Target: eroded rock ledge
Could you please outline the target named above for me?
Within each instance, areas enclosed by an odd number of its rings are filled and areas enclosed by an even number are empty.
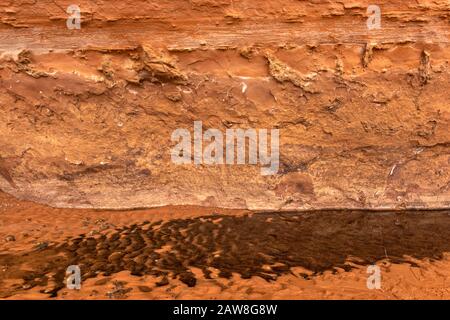
[[[125,2],[109,1],[99,5],[87,0],[81,3],[83,21],[81,30],[66,30],[65,1],[15,1],[0,6],[0,188],[17,197],[61,207],[128,208],[174,205],[195,205],[272,210],[335,208],[442,208],[450,206],[450,159],[449,28],[450,6],[447,1],[423,1],[413,4],[396,1],[379,1],[383,12],[383,29],[372,32],[367,31],[365,12],[369,2],[359,1],[350,5],[332,1],[317,4],[313,1],[169,1],[156,4],[142,1]],[[171,133],[178,128],[192,129],[193,121],[202,121],[204,127],[224,130],[231,128],[276,128],[280,130],[280,169],[277,175],[261,176],[259,166],[174,165],[170,159]]]

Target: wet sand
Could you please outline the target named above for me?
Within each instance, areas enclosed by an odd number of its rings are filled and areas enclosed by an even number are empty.
[[[450,211],[369,212],[359,211],[338,211],[283,213],[258,213],[195,207],[172,207],[156,209],[127,211],[109,211],[57,209],[15,199],[2,193],[0,197],[0,297],[4,299],[450,299]],[[82,290],[68,290],[65,284],[66,270],[69,265],[78,265],[82,273]],[[369,290],[366,285],[368,265],[379,265],[382,273],[381,290]]]

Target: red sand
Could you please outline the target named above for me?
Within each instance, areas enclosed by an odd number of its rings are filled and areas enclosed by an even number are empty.
[[[449,230],[450,216],[445,212],[376,214],[372,213],[336,213],[323,213],[318,228],[313,230],[316,240],[325,234],[336,241],[319,243],[313,240],[317,245],[312,252],[317,252],[317,259],[312,265],[319,266],[319,260],[329,257],[329,261],[342,258],[355,268],[346,272],[343,268],[337,267],[316,274],[300,266],[291,268],[289,273],[282,274],[274,281],[269,282],[258,276],[253,276],[249,279],[242,279],[239,274],[233,273],[231,278],[227,279],[218,276],[218,270],[211,268],[211,279],[206,279],[198,268],[190,268],[197,280],[195,287],[189,287],[178,279],[169,278],[169,284],[159,287],[155,284],[162,279],[151,275],[132,276],[128,270],[105,276],[101,273],[84,281],[80,291],[64,288],[57,293],[56,299],[450,299],[450,249],[447,245],[449,235],[443,230],[437,238],[431,235],[440,227]],[[36,270],[46,258],[45,248],[42,253],[36,253],[36,244],[48,243],[50,248],[80,234],[111,234],[116,228],[141,223],[146,220],[150,222],[161,220],[165,223],[203,216],[205,221],[221,213],[225,217],[257,217],[262,214],[201,208],[167,208],[133,211],[104,211],[56,209],[28,202],[19,201],[5,194],[0,194],[0,297],[10,299],[49,299],[50,295],[42,292],[52,286],[51,277],[46,286],[27,287],[25,280],[20,277],[24,270]],[[367,224],[372,225],[379,223],[386,247],[382,249],[388,256],[376,261],[382,271],[382,288],[378,290],[368,290],[366,284],[367,276],[365,264],[357,263],[372,251],[373,243],[358,243],[360,235],[355,232],[353,245],[351,232]],[[398,229],[405,240],[394,246],[388,241],[395,240]],[[345,247],[360,257],[340,257]],[[282,217],[288,224],[292,216],[284,213]],[[316,219],[315,214],[306,214],[305,219]],[[16,241],[5,241],[8,235],[14,236]],[[268,218],[267,223],[274,223],[273,219]],[[398,256],[405,252],[404,258]]]

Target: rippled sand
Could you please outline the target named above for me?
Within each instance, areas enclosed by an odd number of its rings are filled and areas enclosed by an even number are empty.
[[[355,211],[343,212],[259,213],[190,207],[175,207],[146,210],[124,211],[107,211],[56,209],[18,200],[0,193],[0,297],[11,299],[290,299],[450,299],[450,211],[387,213]],[[66,269],[70,265],[80,265],[83,280],[81,290],[70,290],[65,287]],[[381,267],[382,285],[380,290],[367,290],[367,267],[374,263]]]

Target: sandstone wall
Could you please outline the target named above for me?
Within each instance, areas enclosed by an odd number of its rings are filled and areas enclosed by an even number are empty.
[[[173,205],[195,205],[272,210],[335,208],[441,208],[450,206],[450,68],[450,3],[446,1],[339,1],[249,0],[79,1],[82,21],[80,30],[68,30],[66,25],[68,1],[23,1],[0,2],[0,188],[17,197],[63,207],[127,208]],[[258,165],[176,165],[171,162],[172,132],[180,127],[192,130],[194,121],[202,121],[204,129],[263,128],[280,130],[280,167],[277,175],[262,176]],[[371,4],[378,4],[382,11],[382,29],[368,30],[366,9]]]

